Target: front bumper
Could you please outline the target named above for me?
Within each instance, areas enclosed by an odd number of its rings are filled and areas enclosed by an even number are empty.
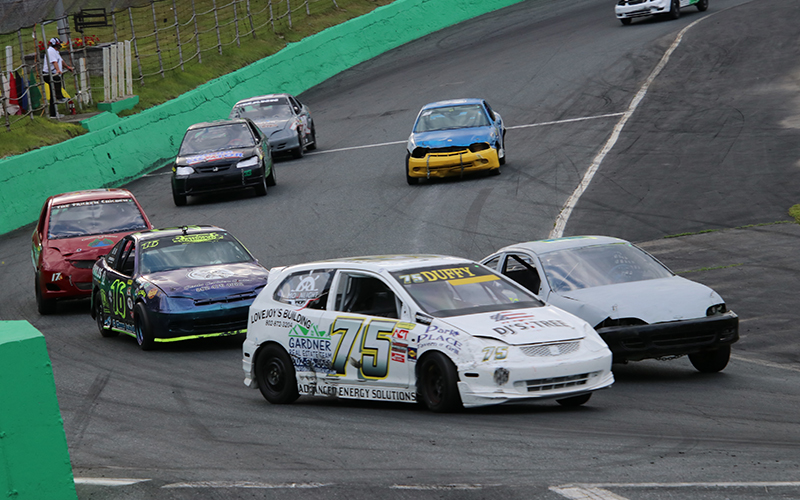
[[[739,339],[738,328],[739,318],[734,312],[730,311],[725,314],[694,319],[632,326],[620,326],[600,328],[597,331],[614,355],[614,362],[634,361],[651,358],[682,355],[713,349],[732,344]]]
[[[467,149],[454,152],[430,152],[423,158],[408,157],[408,173],[410,177],[419,178],[440,178],[458,176],[468,173],[496,169],[500,167],[497,149],[491,148],[472,153]]]
[[[300,140],[299,135],[295,132],[288,134],[275,134],[275,136],[269,137],[268,141],[271,149],[274,154],[281,153],[287,153],[294,149],[298,148],[300,145]]]
[[[39,271],[40,287],[43,299],[56,299],[85,298],[91,296],[92,286],[92,279],[91,268],[95,261],[66,261],[59,264],[57,268],[49,269],[42,269]],[[76,267],[77,264],[84,267]]]
[[[670,9],[670,0],[632,0],[626,5],[622,5],[616,4],[615,9],[616,17],[620,19],[642,17],[667,13]],[[639,3],[632,3],[635,1]]]
[[[584,354],[567,362],[562,358],[545,362],[540,361],[533,365],[528,361],[524,363],[508,363],[497,367],[480,365],[459,370],[459,380],[458,385],[463,405],[467,408],[471,407],[501,404],[516,401],[535,399],[561,399],[577,396],[611,386],[615,380],[611,371],[611,356],[605,348],[597,352]],[[502,383],[498,382],[496,374],[498,370],[506,370],[508,381]]]
[[[173,175],[172,180],[173,188],[176,193],[183,195],[194,195],[220,191],[260,186],[262,184],[264,175],[261,167],[243,168],[237,168],[233,165],[215,167],[220,169],[216,172],[197,171],[193,174],[183,176]]]
[[[174,313],[150,312],[149,317],[153,330],[155,342],[169,342],[205,338],[231,336],[246,333],[249,307],[253,300],[234,303],[234,305],[224,304],[216,308],[195,308],[189,311]]]

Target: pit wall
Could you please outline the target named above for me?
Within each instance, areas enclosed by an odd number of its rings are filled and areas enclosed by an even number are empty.
[[[209,82],[171,101],[119,120],[106,114],[90,128],[91,132],[56,145],[45,147],[20,155],[0,160],[0,235],[35,221],[45,199],[51,195],[77,190],[120,186],[166,164],[175,156],[186,129],[194,123],[225,118],[236,101],[257,95],[284,92],[298,94],[349,68],[408,42],[457,23],[519,2],[524,0],[396,0],[365,15],[332,27],[292,44],[275,54],[234,72]],[[103,126],[95,130],[97,123]]]
[[[10,498],[16,500],[77,500],[76,492],[64,429],[57,400],[53,374],[44,336],[26,321],[0,321],[0,498]]]

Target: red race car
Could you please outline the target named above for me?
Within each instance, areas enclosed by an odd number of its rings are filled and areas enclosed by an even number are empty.
[[[77,298],[87,298],[91,295],[92,277],[92,268],[97,258],[108,253],[120,239],[133,232],[153,227],[134,195],[126,189],[99,189],[68,193],[52,196],[45,201],[37,225],[32,234],[32,260],[35,271],[35,293],[39,314],[50,314],[56,312],[56,299]]]

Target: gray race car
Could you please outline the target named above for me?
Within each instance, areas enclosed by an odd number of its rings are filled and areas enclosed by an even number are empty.
[[[230,118],[250,118],[268,138],[273,154],[284,153],[290,153],[295,158],[301,158],[306,150],[314,150],[317,146],[316,134],[313,120],[307,107],[290,94],[271,94],[249,98],[238,102],[233,107],[230,114]]]

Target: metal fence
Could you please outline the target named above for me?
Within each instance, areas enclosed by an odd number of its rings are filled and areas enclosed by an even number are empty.
[[[64,74],[67,91],[81,110],[93,102],[92,90],[102,86],[102,47],[108,44],[129,40],[133,49],[133,73],[138,85],[143,86],[154,78],[165,78],[167,73],[184,69],[189,64],[203,64],[203,55],[211,52],[221,55],[250,40],[282,33],[306,17],[339,9],[336,0],[160,0],[141,6],[100,14],[99,10],[83,17],[79,11],[60,19],[44,21],[38,25],[21,28],[11,33],[0,34],[0,47],[5,47],[6,56],[2,62],[2,84],[0,88],[0,110],[7,130],[22,119],[42,115],[46,112],[45,91],[41,75],[47,41],[57,35],[63,43],[61,53],[67,64],[77,69],[85,67],[86,75]],[[84,22],[77,26],[83,32],[76,32],[74,24],[82,18]]]

